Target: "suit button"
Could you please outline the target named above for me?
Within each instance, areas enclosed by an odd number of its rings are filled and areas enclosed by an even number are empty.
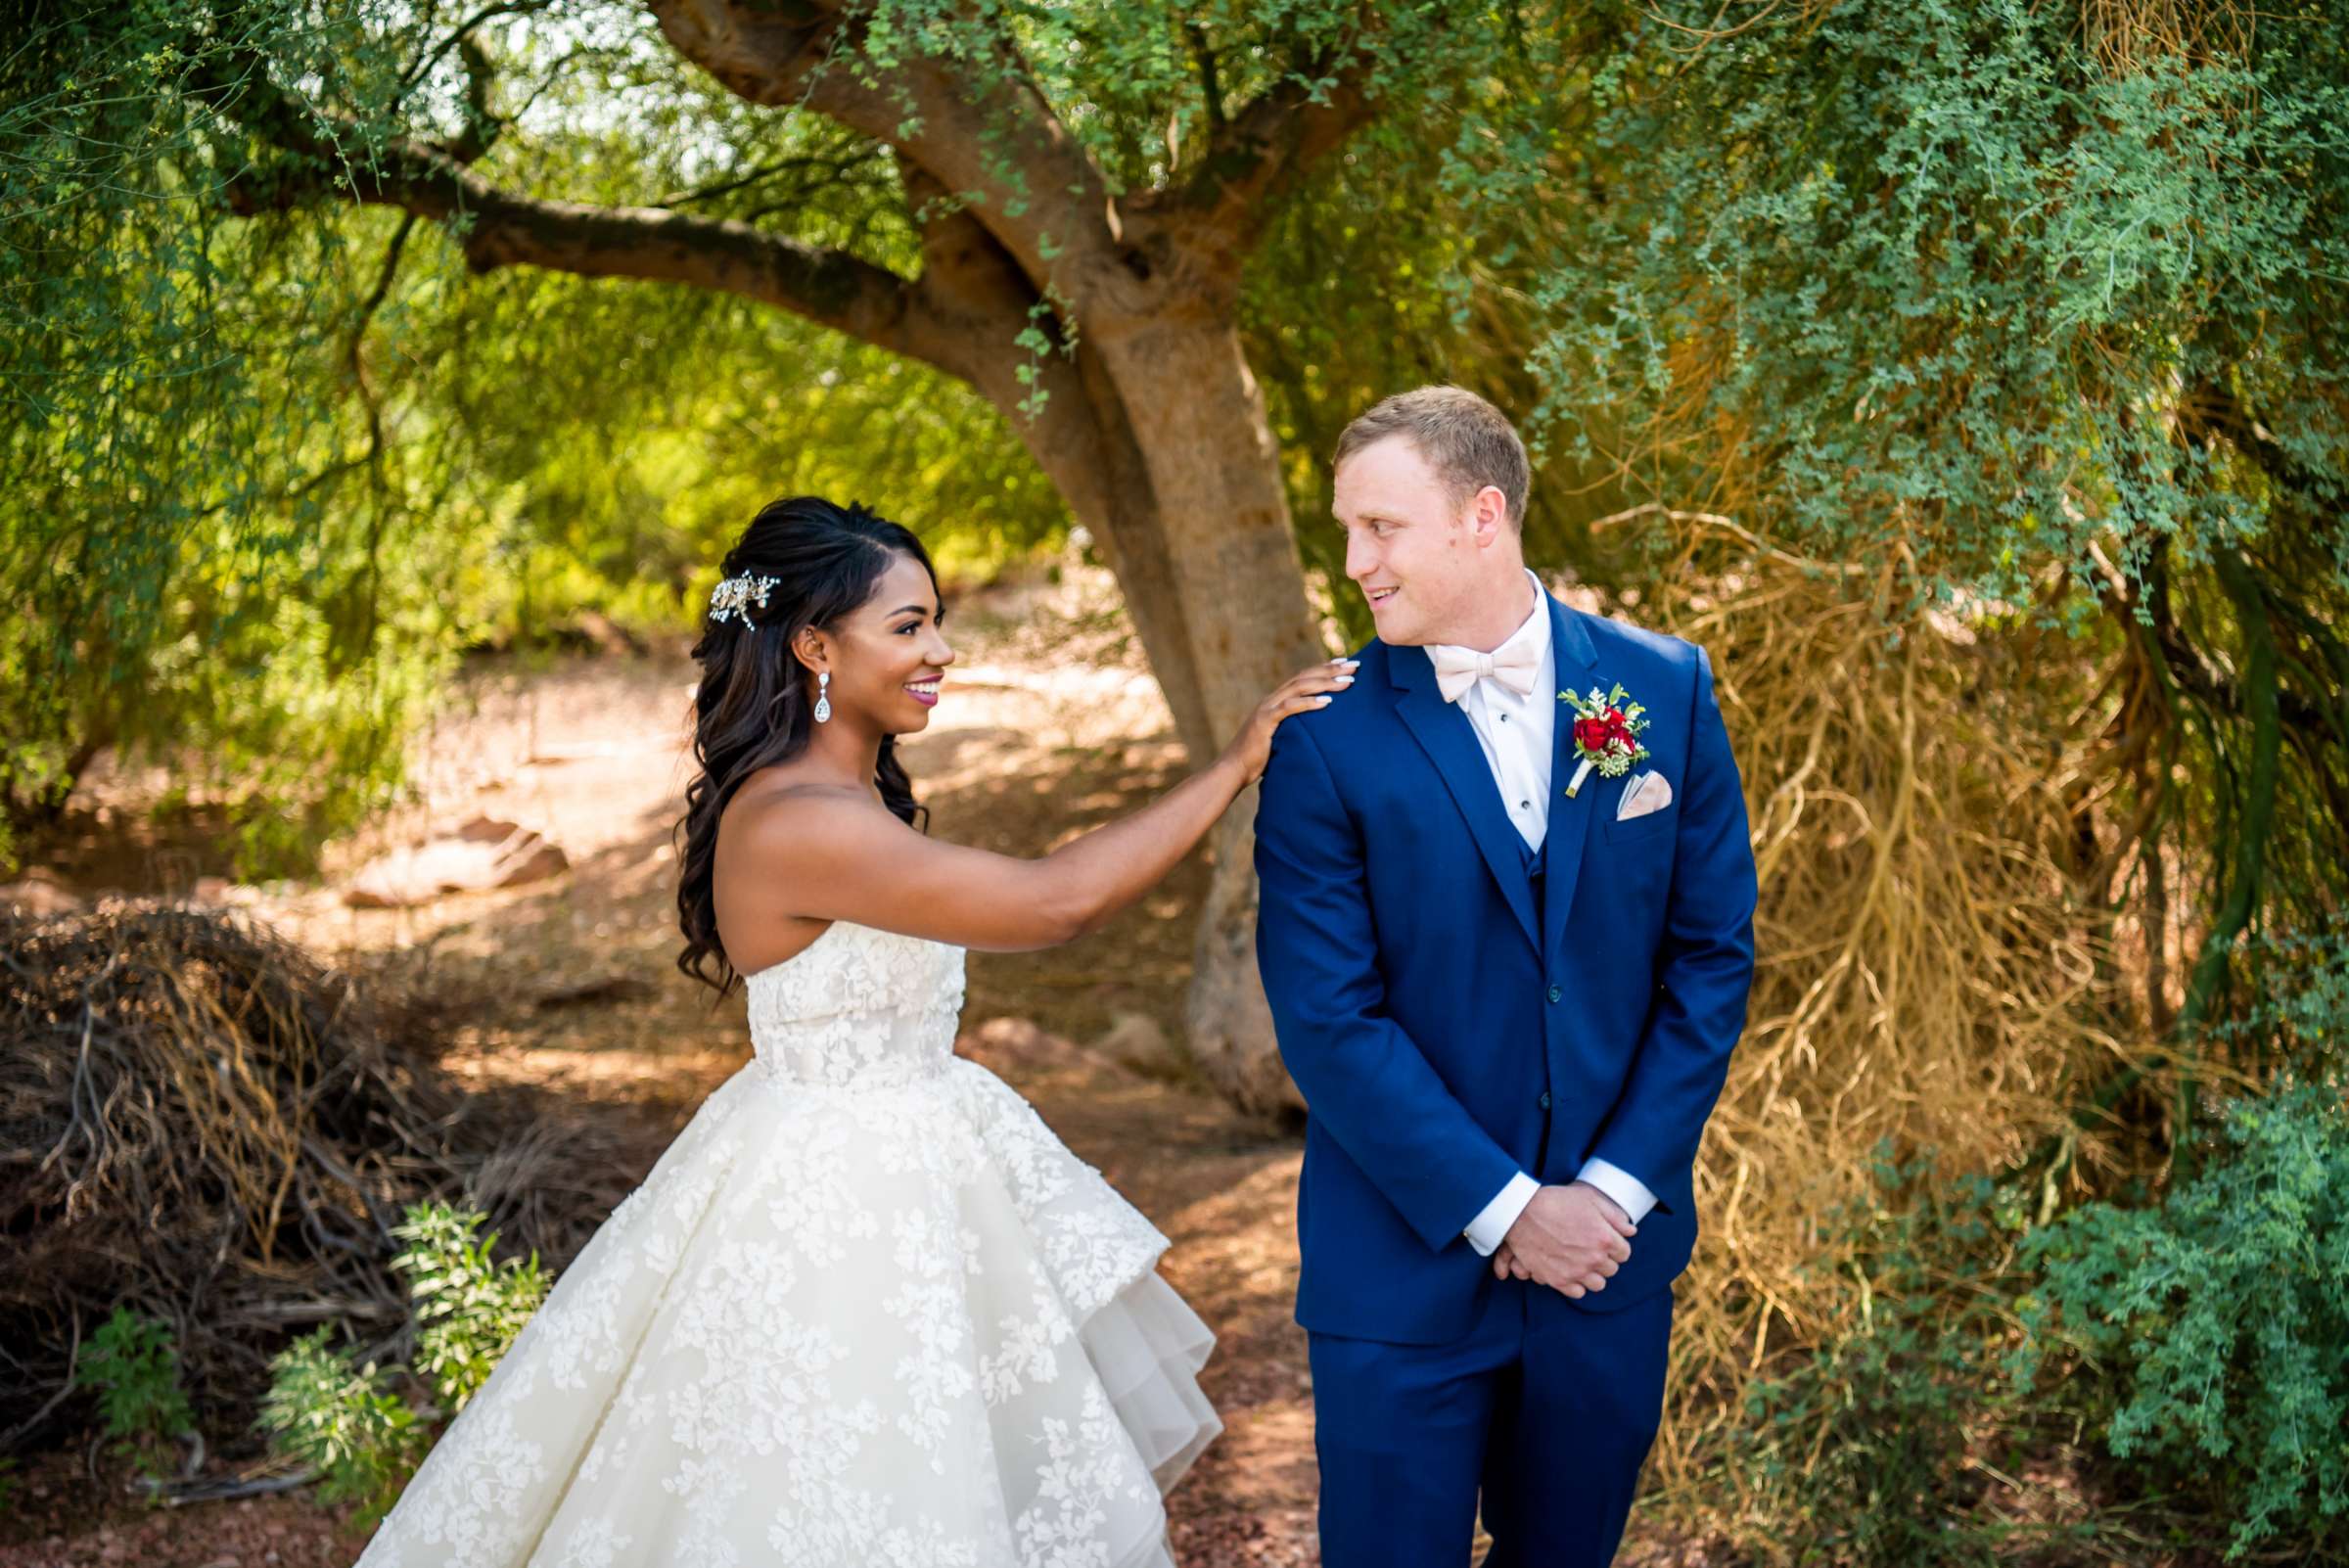
[[[1549,1091],[1545,1090],[1540,1095],[1539,1102],[1540,1107],[1545,1111],[1551,1107],[1551,1096]]]
[[[1549,1003],[1557,1003],[1561,998],[1562,993],[1560,988],[1554,985],[1548,988],[1546,994]]]

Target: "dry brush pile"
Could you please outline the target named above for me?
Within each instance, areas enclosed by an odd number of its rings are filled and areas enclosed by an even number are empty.
[[[1640,617],[1709,648],[1749,802],[1761,887],[1750,1020],[1708,1131],[1696,1178],[1706,1230],[1676,1322],[1674,1411],[1653,1462],[1666,1489],[1695,1484],[1703,1453],[1738,1440],[1739,1390],[1781,1347],[1818,1343],[1844,1321],[1864,1288],[1835,1256],[1834,1207],[1865,1196],[1881,1142],[1905,1160],[1929,1151],[1947,1172],[2000,1173],[2052,1140],[2071,1154],[2063,1179],[2104,1184],[2150,1158],[2142,1140],[2079,1130],[2071,1112],[2092,1087],[2151,1053],[2129,1005],[2107,907],[2083,895],[2065,852],[2074,825],[2064,788],[2075,673],[2029,664],[2049,649],[1981,622],[1888,612],[1896,576],[1796,558],[1746,536],[1725,560],[1698,530]],[[2167,1078],[2153,1071],[2147,1092],[2167,1093]]]
[[[366,1354],[392,1352],[407,1328],[405,1294],[389,1268],[402,1205],[432,1198],[483,1208],[510,1245],[565,1263],[629,1182],[621,1131],[555,1109],[531,1091],[484,1092],[455,1084],[438,1064],[448,1036],[445,1002],[408,984],[362,982],[234,914],[185,907],[129,905],[48,919],[0,914],[0,1448],[23,1448],[75,1417],[71,1370],[94,1329],[119,1305],[169,1322],[198,1417],[216,1430],[241,1435],[273,1355],[299,1331],[335,1319],[377,1339]]]

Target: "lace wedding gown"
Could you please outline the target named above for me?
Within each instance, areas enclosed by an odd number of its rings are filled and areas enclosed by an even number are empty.
[[[962,948],[839,922],[797,956],[746,978],[755,1058],[714,1091],[639,1187],[616,1208],[435,1448],[362,1555],[359,1568],[622,1568],[625,1565],[944,1568],[1171,1568],[1161,1498],[1221,1427],[1194,1380],[1215,1336],[1154,1269],[1168,1239],[1062,1144],[1007,1084],[951,1051],[964,989]]]

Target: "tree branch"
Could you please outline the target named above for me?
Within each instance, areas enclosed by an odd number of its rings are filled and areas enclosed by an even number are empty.
[[[1217,59],[1203,26],[1195,20],[1185,20],[1183,27],[1199,75],[1210,146],[1225,134],[1227,125]]]
[[[458,47],[466,75],[465,123],[456,140],[446,147],[453,161],[469,165],[483,158],[504,127],[489,106],[494,74],[485,50],[470,36],[459,39]]]
[[[821,173],[823,187],[845,184],[862,165],[873,164],[889,155],[890,150],[867,141],[835,155],[817,154],[795,155],[764,162],[743,173],[732,175],[701,187],[665,195],[650,205],[668,210],[708,203],[764,183],[786,173],[804,177]],[[796,187],[803,193],[814,186],[803,182]]]
[[[411,89],[447,54],[469,40],[473,32],[484,23],[503,16],[532,16],[548,8],[548,0],[493,0],[463,22],[438,44],[421,56],[402,75],[399,82],[399,92],[403,95]]]
[[[2136,593],[2116,567],[2092,543],[2089,552],[2097,569],[2096,597],[2128,624],[2142,608],[2154,650],[2179,690],[2212,712],[2238,718],[2246,712],[2246,700],[2235,679],[2207,656],[2175,618],[2164,555],[2157,555],[2149,565],[2143,590]],[[2321,729],[2332,725],[2332,715],[2300,693],[2285,688],[2277,695],[2283,721],[2298,729]]]
[[[652,208],[590,206],[519,195],[499,189],[441,150],[402,139],[390,142],[372,162],[353,161],[342,149],[356,133],[341,116],[302,105],[275,87],[258,59],[201,87],[214,108],[292,155],[286,162],[230,184],[230,205],[243,215],[324,196],[397,208],[446,224],[473,271],[524,263],[579,275],[674,282],[729,293],[782,309],[975,383],[985,372],[989,334],[974,332],[972,320],[940,304],[921,285],[853,255],[731,220],[707,218]],[[1001,328],[1002,342],[1018,331],[1016,322]]]
[[[949,191],[982,198],[971,209],[1039,290],[1054,282],[1082,307],[1096,300],[1128,308],[1131,300],[1101,298],[1147,276],[1114,233],[1107,185],[1088,154],[1054,115],[1007,38],[998,40],[996,83],[984,93],[938,58],[908,54],[885,71],[857,59],[857,23],[827,0],[800,0],[768,9],[741,0],[648,0],[664,33],[674,47],[740,98],[763,105],[806,108],[890,145]],[[1008,166],[1018,184],[999,177]]]
[[[1221,240],[1238,258],[1254,247],[1282,198],[1304,181],[1318,163],[1375,116],[1375,106],[1367,91],[1371,61],[1359,54],[1332,74],[1323,74],[1318,62],[1313,69],[1313,83],[1290,75],[1244,106],[1214,134],[1197,171],[1165,202],[1169,211]]]
[[[2226,438],[2279,485],[2296,493],[2313,509],[2330,505],[2341,488],[2339,479],[2310,470],[2281,446],[2220,379],[2206,376],[2191,387],[2181,410],[2185,423],[2193,430],[2214,432]]]

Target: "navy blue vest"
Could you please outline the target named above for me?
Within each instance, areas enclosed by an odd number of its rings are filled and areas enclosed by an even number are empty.
[[[1545,929],[1543,922],[1545,917],[1543,900],[1546,865],[1546,852],[1550,837],[1545,833],[1540,849],[1527,849],[1521,836],[1517,840],[1517,848],[1529,882],[1537,930]]]

